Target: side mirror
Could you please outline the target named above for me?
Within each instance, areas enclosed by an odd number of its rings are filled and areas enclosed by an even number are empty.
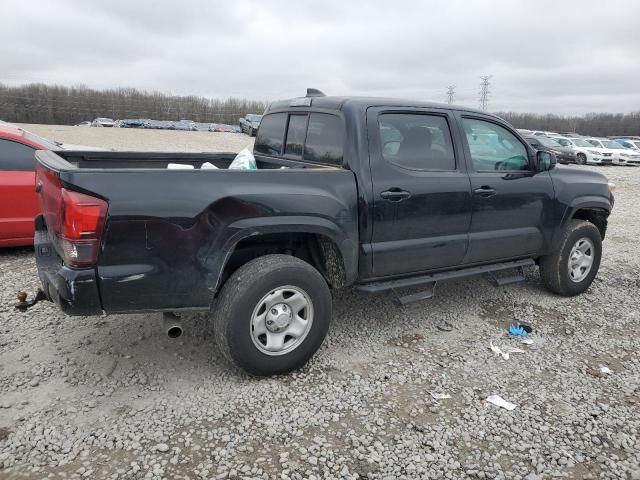
[[[549,152],[540,150],[536,154],[537,171],[540,172],[548,171],[554,168],[557,162],[555,155]]]

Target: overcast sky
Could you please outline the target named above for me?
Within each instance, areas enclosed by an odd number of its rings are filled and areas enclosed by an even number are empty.
[[[299,96],[311,85],[329,94],[390,96],[445,102],[447,85],[456,84],[456,103],[477,107],[480,75],[491,74],[490,111],[525,111],[567,114],[597,111],[626,112],[640,110],[640,1],[563,0],[357,1],[281,1],[273,0],[179,1],[121,0],[85,1],[57,0],[0,0],[0,82],[12,85],[35,82],[102,87],[126,87],[224,98],[230,96],[269,100]]]

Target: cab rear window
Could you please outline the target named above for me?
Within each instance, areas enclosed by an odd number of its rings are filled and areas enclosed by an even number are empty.
[[[275,156],[283,156],[287,158],[296,159],[302,158],[306,161],[334,165],[341,165],[343,158],[343,126],[340,117],[332,114],[314,112],[310,113],[281,113],[269,114],[264,117],[259,128],[254,148],[254,153]]]
[[[287,113],[277,113],[264,116],[261,122],[257,135],[254,148],[254,152],[256,153],[274,156],[279,156],[282,151],[283,141],[287,117]]]

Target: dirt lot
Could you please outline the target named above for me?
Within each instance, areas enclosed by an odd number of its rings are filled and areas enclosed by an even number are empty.
[[[53,125],[20,124],[19,126],[38,135],[63,143],[133,151],[178,151],[195,152],[228,151],[237,152],[246,147],[252,147],[254,138],[244,134],[203,132],[191,132],[163,130],[116,128],[99,128]]]
[[[495,288],[480,279],[440,284],[434,301],[399,308],[390,295],[369,296],[345,290],[334,294],[334,319],[328,339],[309,365],[292,376],[257,380],[229,368],[215,349],[206,315],[186,317],[184,336],[174,341],[164,335],[159,314],[67,318],[50,304],[42,303],[23,315],[11,308],[17,289],[36,290],[38,283],[32,252],[28,249],[0,250],[0,478],[205,478],[446,478],[545,479],[555,477],[640,479],[640,284],[637,239],[640,235],[640,168],[612,167],[601,170],[619,185],[599,275],[587,294],[574,298],[559,298],[542,290],[536,269],[529,271],[524,284]],[[251,140],[242,135],[53,127],[29,127],[35,132],[68,142],[130,148],[129,142],[159,149],[183,149],[198,137],[198,150],[238,150]],[[527,346],[506,335],[505,327],[515,319],[532,324],[534,344]],[[491,352],[490,344],[523,349],[506,360]],[[518,405],[510,412],[485,401],[492,393]],[[436,400],[431,394],[448,394],[451,398]],[[452,332],[442,328],[445,320],[453,325]]]

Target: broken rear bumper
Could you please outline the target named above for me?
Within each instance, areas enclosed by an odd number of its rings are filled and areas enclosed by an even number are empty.
[[[43,290],[48,299],[56,303],[63,312],[69,315],[98,315],[103,313],[100,299],[95,268],[73,269],[64,265],[50,238],[42,214],[36,218],[36,228],[34,242],[36,261],[39,275]]]

